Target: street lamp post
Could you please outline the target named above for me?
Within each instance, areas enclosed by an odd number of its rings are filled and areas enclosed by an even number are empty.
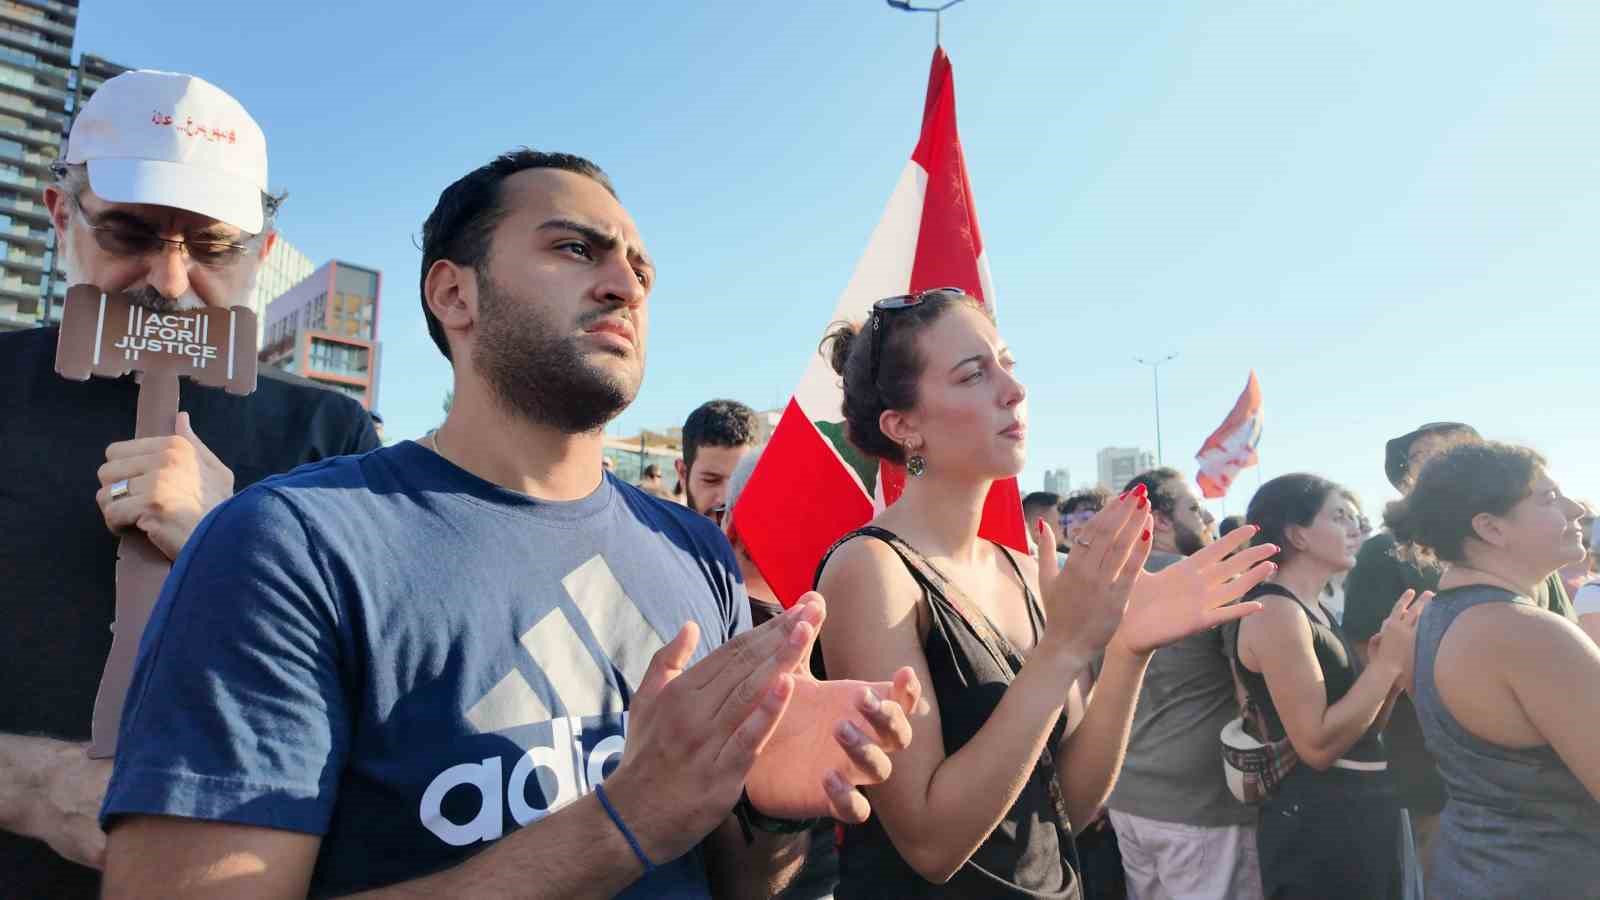
[[[1136,358],[1137,363],[1151,367],[1152,371],[1154,387],[1155,413],[1157,444],[1157,458],[1158,466],[1163,464],[1160,416],[1159,383],[1159,366],[1176,358],[1178,354],[1174,352],[1162,358],[1151,361],[1140,358]]]

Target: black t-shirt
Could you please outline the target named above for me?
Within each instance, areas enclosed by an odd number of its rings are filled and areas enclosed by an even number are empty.
[[[111,644],[117,539],[106,527],[94,498],[107,445],[133,437],[137,388],[131,378],[71,382],[54,373],[56,327],[0,334],[0,512],[0,685],[0,733],[41,735],[73,741],[87,741],[99,676]],[[179,399],[201,441],[233,472],[235,490],[308,462],[373,449],[379,444],[368,414],[355,400],[303,379],[262,368],[255,393],[243,398],[183,380]],[[63,860],[42,843],[0,831],[0,894],[19,897],[96,897],[97,873]]]

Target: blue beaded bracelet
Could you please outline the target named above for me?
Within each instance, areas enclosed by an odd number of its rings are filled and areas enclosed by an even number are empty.
[[[658,867],[647,857],[639,843],[610,802],[601,784],[596,784],[594,791],[606,813],[625,839],[647,874],[654,870]]]

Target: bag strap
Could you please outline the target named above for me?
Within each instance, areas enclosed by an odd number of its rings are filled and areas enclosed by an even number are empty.
[[[1236,702],[1241,720],[1255,731],[1255,738],[1263,743],[1268,743],[1270,739],[1264,712],[1251,695],[1241,676],[1240,643],[1236,632],[1232,652],[1229,656],[1230,668],[1233,680]],[[1255,599],[1266,595],[1281,596],[1295,601],[1305,614],[1303,606],[1292,592],[1280,586],[1264,582],[1249,592],[1244,599]],[[1242,628],[1242,622],[1235,627]]]

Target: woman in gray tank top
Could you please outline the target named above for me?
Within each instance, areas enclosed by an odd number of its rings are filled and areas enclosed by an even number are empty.
[[[1411,496],[1390,506],[1385,519],[1399,541],[1448,564],[1440,592],[1421,617],[1415,649],[1414,700],[1428,749],[1436,758],[1449,793],[1429,867],[1429,896],[1444,898],[1600,898],[1600,649],[1574,624],[1533,604],[1527,597],[1553,572],[1582,554],[1579,504],[1565,497],[1545,472],[1545,461],[1532,450],[1489,442],[1456,447],[1426,465]]]

